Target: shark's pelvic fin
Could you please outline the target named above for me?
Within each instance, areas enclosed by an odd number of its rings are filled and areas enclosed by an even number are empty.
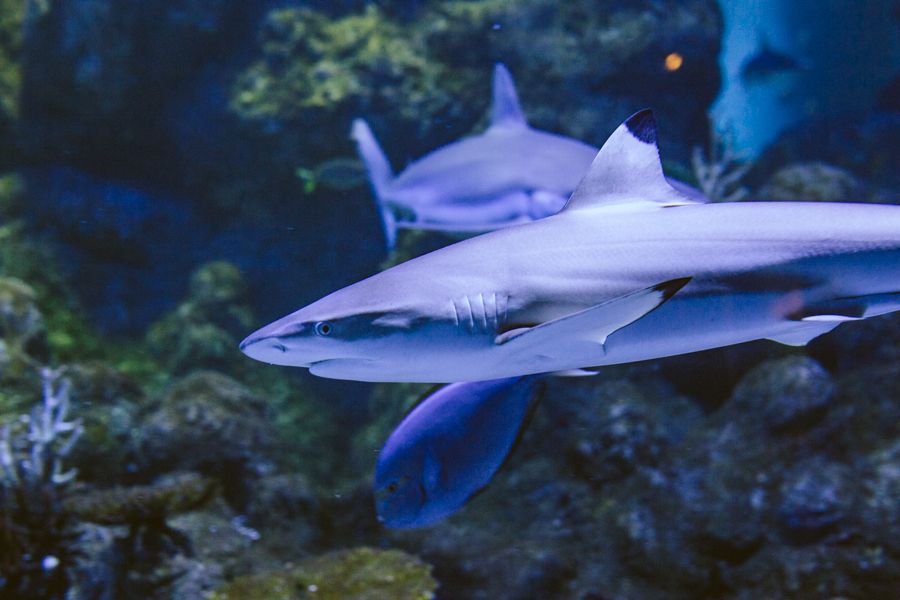
[[[581,311],[529,328],[516,329],[497,336],[494,344],[512,347],[552,347],[556,340],[574,340],[596,344],[601,348],[610,334],[638,320],[668,300],[689,282],[691,278],[682,278],[669,281],[620,297]]]
[[[805,307],[789,316],[797,324],[785,333],[767,338],[778,343],[795,346],[802,346],[819,336],[829,332],[844,322],[855,321],[900,310],[900,292],[838,298]]]
[[[838,321],[831,321],[829,322],[803,322],[794,328],[789,330],[784,333],[766,338],[777,343],[792,346],[804,346],[814,339],[836,328],[841,323]]]
[[[356,143],[359,155],[366,168],[369,178],[380,212],[385,237],[388,249],[392,249],[396,241],[397,229],[395,216],[384,200],[386,190],[393,178],[393,173],[389,162],[368,124],[362,119],[355,119],[352,124],[351,137]]]
[[[491,127],[527,127],[527,121],[521,109],[514,82],[507,68],[501,63],[497,63],[494,68],[491,122]]]
[[[673,188],[665,178],[659,156],[656,123],[652,111],[648,109],[635,114],[617,128],[600,150],[587,173],[569,200],[563,211],[577,210],[605,205],[623,204],[673,206],[695,203]]]

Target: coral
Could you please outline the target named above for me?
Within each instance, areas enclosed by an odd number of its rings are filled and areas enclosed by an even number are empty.
[[[63,462],[77,442],[82,432],[80,422],[67,420],[69,405],[69,383],[54,371],[44,368],[41,373],[43,388],[42,402],[15,424],[7,424],[0,428],[0,548],[0,594],[10,594],[15,597],[62,598],[68,584],[69,570],[74,564],[76,549],[72,518],[60,505],[68,486],[75,477],[76,471],[63,469]]]
[[[746,158],[735,152],[732,141],[727,133],[720,132],[710,118],[710,140],[706,151],[697,145],[693,148],[691,158],[693,173],[703,194],[713,202],[733,202],[745,199],[749,191],[739,184],[754,164]]]
[[[430,574],[431,567],[417,558],[396,550],[379,550],[362,547],[332,553],[304,560],[293,566],[282,571],[241,577],[228,584],[211,596],[210,600],[290,600],[311,597],[329,600],[426,600],[433,598],[437,583]]]

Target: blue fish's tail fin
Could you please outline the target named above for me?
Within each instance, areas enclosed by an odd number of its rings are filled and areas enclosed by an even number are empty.
[[[396,240],[396,223],[392,210],[384,203],[384,197],[387,187],[393,178],[393,173],[387,158],[369,126],[363,119],[355,119],[352,124],[351,137],[356,143],[359,155],[366,167],[372,188],[378,204],[387,245],[390,250],[394,247]]]

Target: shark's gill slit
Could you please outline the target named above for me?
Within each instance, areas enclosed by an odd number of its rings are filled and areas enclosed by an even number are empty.
[[[474,332],[475,326],[475,321],[474,312],[472,304],[468,295],[464,296],[464,297],[468,311],[469,323],[469,330]]]
[[[478,293],[478,299],[481,309],[481,318],[482,326],[485,331],[488,329],[487,314],[487,309],[483,293]]]

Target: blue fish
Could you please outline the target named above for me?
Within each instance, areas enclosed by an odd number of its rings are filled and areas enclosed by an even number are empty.
[[[525,376],[488,381],[451,384],[443,387],[425,398],[413,408],[389,437],[378,457],[375,478],[376,509],[379,521],[391,528],[412,528],[430,525],[458,511],[477,493],[486,486],[510,454],[537,401],[540,376]]]
[[[748,57],[742,64],[740,74],[743,81],[749,84],[760,83],[766,81],[777,74],[800,71],[808,68],[806,63],[786,53],[774,48],[765,38],[756,52]]]

